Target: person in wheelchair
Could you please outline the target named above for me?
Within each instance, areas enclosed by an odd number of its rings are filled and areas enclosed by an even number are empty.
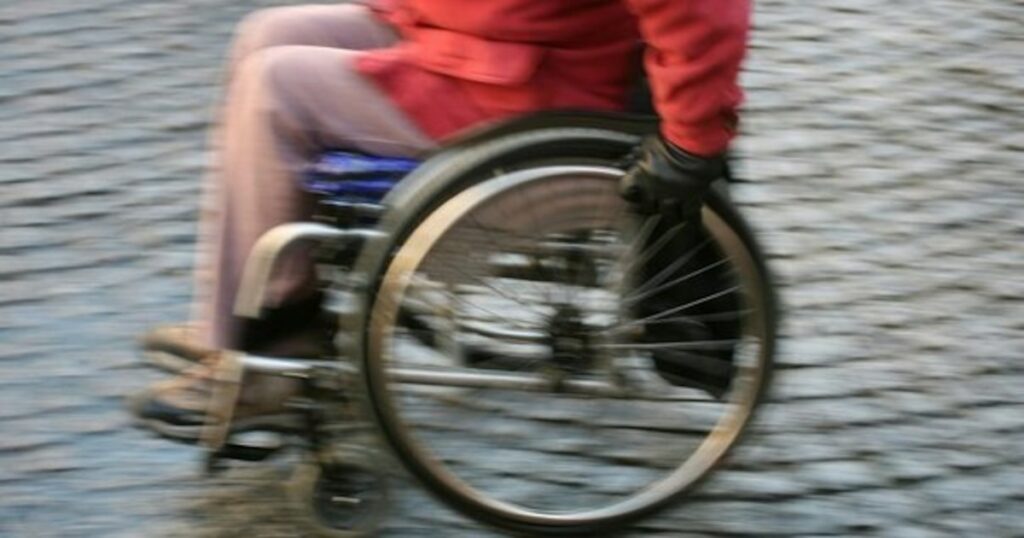
[[[308,219],[313,204],[297,178],[305,165],[326,148],[341,148],[378,155],[413,156],[427,154],[467,128],[536,111],[554,109],[625,110],[639,42],[647,44],[643,63],[660,120],[660,135],[649,137],[635,153],[620,190],[638,217],[656,217],[670,244],[641,263],[639,280],[677,269],[668,253],[688,251],[701,242],[700,211],[703,194],[723,173],[725,151],[734,134],[741,93],[736,79],[746,46],[749,12],[748,0],[381,0],[368,5],[354,3],[273,8],[252,14],[238,26],[227,69],[226,94],[212,139],[217,165],[210,175],[201,227],[202,259],[197,270],[197,309],[192,324],[157,328],[143,338],[143,348],[164,358],[163,366],[182,372],[180,377],[154,386],[132,399],[134,413],[160,435],[188,443],[198,439],[211,393],[213,369],[223,348],[290,357],[317,357],[329,352],[331,330],[318,318],[320,298],[309,253],[297,253],[276,271],[268,296],[269,315],[257,322],[238,319],[231,313],[246,257],[261,234],[279,224]],[[292,380],[252,375],[244,379],[233,428],[288,428],[289,414],[282,403],[298,389]],[[733,348],[726,346],[695,358],[653,352],[658,372],[673,384],[697,387],[717,396],[728,390]],[[699,341],[734,339],[735,323],[648,324],[644,338],[652,342],[678,340],[680,333]],[[666,303],[683,304],[701,280],[720,278],[712,271],[685,284],[661,286],[634,309],[638,320],[664,311]]]

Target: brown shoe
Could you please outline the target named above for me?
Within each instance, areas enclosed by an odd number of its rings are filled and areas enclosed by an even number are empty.
[[[246,323],[247,332],[259,334],[260,338],[249,338],[243,349],[254,354],[278,357],[319,359],[333,356],[333,321],[319,320],[300,326],[254,320]],[[205,358],[216,354],[217,350],[200,343],[198,327],[193,322],[157,326],[140,337],[139,344],[146,360],[157,368],[175,373],[182,373],[203,362]]]
[[[302,416],[287,407],[287,402],[301,392],[301,382],[295,379],[263,374],[247,374],[239,381],[225,380],[222,376],[218,377],[217,359],[205,364],[198,365],[175,378],[154,385],[129,399],[129,408],[143,426],[166,438],[181,442],[194,444],[201,441],[205,428],[224,426],[218,423],[216,408],[225,405],[224,394],[231,394],[226,404],[230,408],[228,433],[232,434],[253,431],[295,431],[302,425]]]
[[[199,340],[198,329],[193,323],[180,323],[157,326],[140,337],[139,342],[143,355],[149,363],[163,370],[178,373],[186,371],[202,362],[204,358],[214,354],[215,350],[201,344]]]

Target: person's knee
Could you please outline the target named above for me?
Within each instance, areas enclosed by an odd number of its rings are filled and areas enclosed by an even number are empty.
[[[307,130],[312,119],[309,102],[315,102],[321,90],[320,81],[331,74],[324,71],[328,67],[337,67],[323,63],[321,48],[304,46],[279,46],[259,50],[249,55],[239,64],[234,95],[244,99],[245,105],[273,117],[276,125],[298,130]]]
[[[235,41],[243,46],[247,54],[268,47],[279,45],[283,38],[290,34],[289,27],[295,18],[289,12],[293,9],[289,6],[260,9],[245,16],[235,29]]]
[[[250,53],[266,48],[281,46],[307,44],[311,29],[320,27],[322,12],[310,6],[278,6],[255,11],[244,17],[242,21],[236,26],[235,35],[236,42],[244,44],[245,52]],[[366,9],[364,5],[352,5],[332,6],[332,13],[347,10],[354,12]]]
[[[243,60],[239,68],[239,73],[247,85],[258,87],[261,93],[273,99],[287,97],[315,81],[317,74],[310,64],[312,60],[311,56],[317,52],[316,47],[296,46],[274,46],[255,51]]]

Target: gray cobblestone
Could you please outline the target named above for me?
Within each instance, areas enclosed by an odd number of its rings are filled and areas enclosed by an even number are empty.
[[[635,536],[1024,536],[1020,513],[1024,436],[1021,353],[1024,348],[1024,265],[1020,245],[1024,232],[1024,45],[1019,28],[1024,12],[1019,3],[978,0],[924,0],[916,3],[766,0],[757,3],[751,54],[744,77],[748,93],[735,198],[757,226],[779,276],[787,315],[777,390],[745,444],[695,498],[633,528]],[[208,159],[204,133],[220,79],[219,64],[232,26],[246,11],[280,2],[98,0],[85,4],[59,0],[0,2],[0,432],[0,536],[295,536],[298,528],[284,501],[282,466],[241,466],[216,479],[198,480],[196,451],[165,443],[130,428],[119,398],[158,378],[139,366],[132,350],[134,334],[155,323],[181,319],[186,312],[199,178]],[[451,512],[400,477],[398,499],[383,536],[490,536],[494,533]]]

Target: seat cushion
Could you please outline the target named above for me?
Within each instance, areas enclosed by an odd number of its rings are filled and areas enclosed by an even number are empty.
[[[378,156],[348,151],[329,151],[322,154],[305,169],[302,180],[304,190],[313,194],[333,198],[342,198],[355,201],[379,201],[400,180],[419,165],[421,161],[414,159]]]

